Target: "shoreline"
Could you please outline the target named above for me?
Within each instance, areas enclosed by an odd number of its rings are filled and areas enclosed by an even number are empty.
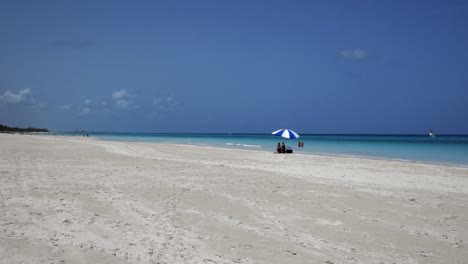
[[[85,138],[88,140],[94,140],[106,142],[140,143],[147,144],[175,145],[186,146],[203,147],[207,147],[223,149],[230,149],[250,151],[256,151],[264,153],[269,153],[278,154],[273,151],[261,150],[257,148],[240,147],[225,145],[212,145],[206,144],[165,142],[143,141],[121,140],[108,139],[91,136],[86,138],[80,135],[72,136],[68,135],[52,134],[13,134],[5,133],[5,135],[34,136],[45,137],[56,137],[74,139],[81,139]],[[330,157],[343,158],[381,161],[396,162],[407,163],[412,164],[431,165],[451,167],[460,168],[468,168],[468,164],[442,163],[432,162],[428,161],[410,160],[401,159],[384,157],[380,157],[352,155],[325,153],[315,152],[295,152],[293,153],[284,155],[296,155],[315,156]]]
[[[453,167],[468,168],[468,164],[444,163],[440,163],[427,161],[413,160],[398,159],[396,158],[382,157],[351,155],[326,153],[314,152],[297,152],[297,151],[291,154],[294,155],[306,155],[332,157],[352,158],[369,160],[388,161],[400,162],[409,163],[422,164],[444,166]],[[225,149],[236,149],[250,151],[256,151],[270,153],[276,153],[273,151],[271,152],[267,150],[261,150],[257,148],[243,147],[245,148],[228,145],[216,145],[189,143],[177,143],[163,142],[141,141],[121,140],[105,139],[91,136],[90,138],[97,140],[115,142],[143,143],[165,144],[176,145],[183,145],[194,146],[209,147]],[[59,135],[62,137],[68,137],[72,138],[75,136],[67,136]],[[43,135],[46,136],[57,136],[55,135]],[[274,150],[274,147],[271,148]]]

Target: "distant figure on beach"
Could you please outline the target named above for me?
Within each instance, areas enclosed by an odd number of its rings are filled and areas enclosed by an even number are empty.
[[[301,141],[301,147],[304,147],[304,143],[305,142]]]
[[[281,149],[281,153],[286,153],[286,146],[284,142],[282,142]]]
[[[277,153],[281,153],[281,145],[278,141],[277,148]]]

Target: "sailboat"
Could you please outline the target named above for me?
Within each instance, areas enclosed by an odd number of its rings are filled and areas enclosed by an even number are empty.
[[[429,136],[431,137],[435,137],[435,135],[432,130],[431,128],[429,131]]]

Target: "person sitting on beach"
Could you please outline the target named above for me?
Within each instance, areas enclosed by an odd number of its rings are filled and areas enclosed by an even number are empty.
[[[278,141],[277,147],[277,151],[276,149],[277,153],[281,153],[281,146],[279,142]]]
[[[286,146],[284,142],[282,142],[281,149],[281,153],[286,153]]]

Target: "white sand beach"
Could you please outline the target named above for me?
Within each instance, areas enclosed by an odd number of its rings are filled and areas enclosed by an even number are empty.
[[[76,137],[14,135],[0,134],[0,263],[247,263],[438,263],[468,263],[468,168],[392,161],[296,154],[288,155],[257,151],[168,144],[114,142]]]

